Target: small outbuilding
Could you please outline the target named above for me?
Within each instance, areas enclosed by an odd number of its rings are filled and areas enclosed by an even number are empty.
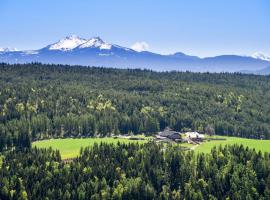
[[[204,141],[202,140],[206,137],[204,135],[197,132],[187,132],[186,135],[190,140],[199,142]]]

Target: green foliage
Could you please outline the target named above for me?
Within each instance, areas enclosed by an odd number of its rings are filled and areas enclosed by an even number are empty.
[[[217,135],[222,135],[261,139],[270,139],[270,87],[269,76],[260,76],[222,73],[218,74],[181,72],[154,72],[146,70],[113,69],[89,67],[54,65],[45,65],[34,63],[23,65],[14,65],[0,64],[0,151],[15,146],[22,148],[29,147],[28,140],[68,137],[82,137],[109,136],[113,134],[138,134],[143,133],[151,135],[168,126],[178,131],[193,130],[204,131],[209,124]]]
[[[0,172],[0,199],[116,199],[221,199],[268,199],[270,188],[270,153],[263,154],[242,146],[236,145],[213,148],[210,154],[195,154],[191,152],[185,153],[177,146],[166,145],[166,146],[149,143],[141,145],[137,144],[110,144],[100,143],[81,150],[80,156],[69,163],[62,162],[58,152],[48,149],[26,149],[18,151],[14,150],[6,152]]]

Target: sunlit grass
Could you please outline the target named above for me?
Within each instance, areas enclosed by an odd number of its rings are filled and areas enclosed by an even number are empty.
[[[80,151],[81,147],[86,147],[91,146],[95,143],[102,143],[100,142],[116,144],[119,142],[122,143],[144,143],[148,141],[146,137],[146,140],[130,140],[123,138],[115,138],[109,137],[107,138],[80,138],[72,139],[74,138],[57,139],[53,139],[47,140],[37,141],[32,144],[33,147],[43,148],[47,148],[52,147],[52,149],[59,150],[61,155],[62,159],[71,158],[78,156]]]
[[[234,137],[218,136],[214,136],[217,138],[224,138],[227,140],[216,140],[206,141],[201,144],[195,148],[195,152],[197,153],[199,152],[206,153],[210,153],[212,148],[215,146],[216,146],[223,145],[221,146],[237,144],[241,145],[241,144],[252,149],[254,148],[256,151],[269,152],[270,152],[270,140],[263,140],[249,139]]]
[[[146,140],[131,140],[124,138],[114,138],[110,137],[104,138],[78,138],[74,139],[72,138],[58,139],[54,139],[38,141],[34,142],[32,146],[35,146],[39,148],[47,148],[52,147],[52,149],[59,150],[63,159],[72,158],[78,156],[80,151],[81,147],[86,147],[91,146],[95,143],[102,143],[100,142],[115,144],[119,142],[122,143],[144,143],[148,142],[151,138],[143,136],[139,136]],[[210,153],[212,148],[220,145],[224,146],[227,145],[240,144],[253,149],[254,147],[256,151],[270,152],[270,140],[261,140],[249,139],[233,137],[219,136],[215,136],[215,138],[224,138],[227,140],[216,140],[206,141],[199,145],[195,146],[191,144],[185,143],[181,143],[180,146],[186,147],[194,149],[195,153]],[[1,163],[1,157],[0,160]]]

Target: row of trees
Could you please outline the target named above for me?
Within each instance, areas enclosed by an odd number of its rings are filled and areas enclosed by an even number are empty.
[[[222,73],[218,74],[182,72],[165,72],[161,73],[144,70],[133,70],[78,67],[80,66],[46,65],[35,63],[24,65],[14,65],[0,64],[0,150],[18,144],[20,134],[24,134],[32,140],[55,137],[107,136],[112,134],[139,133],[153,134],[167,126],[179,131],[194,130],[202,132],[210,125],[215,129],[216,134],[237,136],[251,138],[270,139],[270,109],[268,105],[270,100],[270,87],[269,76],[260,76]]]
[[[134,144],[119,144],[115,145],[105,144],[95,145],[91,148],[82,149],[79,157],[69,164],[63,164],[58,151],[31,149],[20,151],[11,151],[5,154],[0,171],[0,199],[66,199],[80,200],[88,199],[192,199],[270,199],[270,157],[268,153],[263,154],[254,150],[235,145],[212,149],[210,154],[202,154],[196,155],[191,152],[185,153],[176,146],[163,146],[152,143],[142,145]]]

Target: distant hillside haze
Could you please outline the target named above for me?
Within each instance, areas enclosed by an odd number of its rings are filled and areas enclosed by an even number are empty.
[[[270,66],[270,58],[260,53],[256,53],[252,56],[222,55],[214,57],[199,58],[201,57],[187,55],[181,52],[169,55],[164,55],[147,51],[136,51],[130,48],[123,47],[115,44],[111,44],[106,42],[99,37],[95,37],[88,39],[81,38],[75,35],[71,35],[62,39],[43,48],[37,50],[27,51],[18,51],[17,49],[5,48],[0,48],[0,62],[7,63],[25,63],[36,62],[56,64],[82,65],[87,66],[98,66],[120,68],[134,68],[149,69],[157,71],[183,71],[206,72],[232,72],[247,71],[251,73],[262,70]]]
[[[245,70],[239,72],[249,74],[264,75],[270,75],[270,66],[268,67],[267,67],[263,69],[254,71],[251,71]]]

